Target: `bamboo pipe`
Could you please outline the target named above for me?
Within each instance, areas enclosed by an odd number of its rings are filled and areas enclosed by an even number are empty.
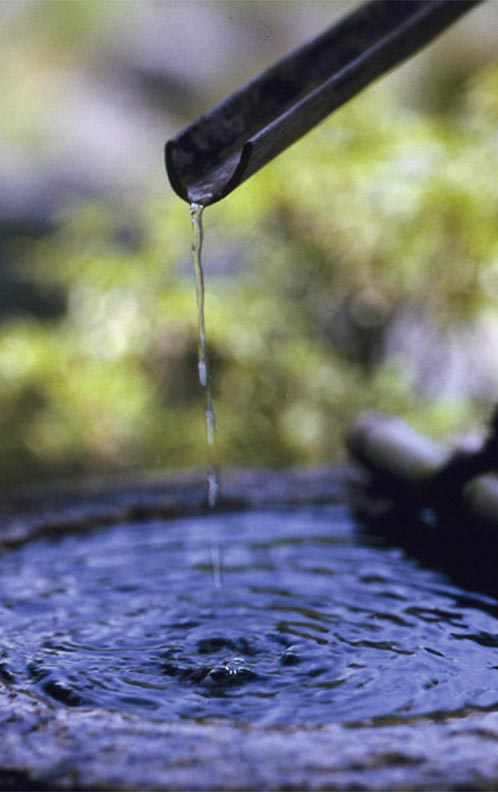
[[[353,457],[376,476],[393,484],[415,491],[426,485],[443,467],[450,458],[450,454],[448,450],[416,432],[399,418],[375,413],[365,413],[358,418],[351,428],[346,439],[347,446]]]
[[[428,495],[431,484],[454,456],[452,451],[416,432],[399,418],[373,413],[365,413],[358,418],[349,431],[346,441],[352,457],[370,472],[379,483],[379,489],[386,484],[391,494],[397,491],[400,502],[408,492],[419,505],[431,505]],[[464,484],[461,492],[449,490],[445,495],[447,503],[443,500],[438,503],[447,514],[456,504],[460,522],[467,520],[495,530],[498,525],[498,471],[477,475]]]
[[[218,201],[373,81],[414,54],[481,0],[369,0],[311,41],[278,62],[208,111],[166,144],[165,153],[167,174],[174,190],[186,201],[207,205]]]

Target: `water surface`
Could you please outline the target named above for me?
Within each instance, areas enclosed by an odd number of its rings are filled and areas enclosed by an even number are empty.
[[[464,592],[439,573],[424,569],[398,549],[385,547],[359,534],[345,505],[335,504],[201,516],[117,525],[85,535],[69,535],[57,540],[37,540],[2,556],[0,586],[1,643],[0,680],[6,688],[26,690],[58,707],[89,707],[199,723],[220,721],[259,727],[305,729],[336,723],[347,725],[408,723],[423,716],[435,720],[498,708],[498,604],[492,597]]]

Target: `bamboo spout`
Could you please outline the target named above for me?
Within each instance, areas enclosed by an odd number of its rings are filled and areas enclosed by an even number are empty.
[[[335,110],[380,76],[415,53],[482,0],[369,0],[311,41],[278,62],[207,112],[166,144],[166,168],[172,187],[183,200],[206,205],[217,202]]]

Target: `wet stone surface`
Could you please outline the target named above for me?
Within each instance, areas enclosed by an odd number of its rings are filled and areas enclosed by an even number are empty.
[[[498,603],[493,597],[461,589],[442,573],[422,568],[417,561],[357,529],[347,504],[343,483],[326,504],[315,481],[311,503],[295,503],[297,478],[290,476],[289,503],[265,504],[261,487],[258,508],[197,514],[187,508],[175,517],[157,516],[155,500],[151,519],[117,519],[94,530],[60,531],[44,537],[38,528],[31,540],[5,551],[0,559],[0,723],[4,737],[0,745],[0,789],[10,774],[16,788],[148,788],[153,789],[404,788],[493,788],[498,775]]]

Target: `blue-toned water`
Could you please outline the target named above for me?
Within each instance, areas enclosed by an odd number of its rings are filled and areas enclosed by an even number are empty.
[[[498,605],[494,598],[462,591],[439,573],[424,569],[398,549],[385,547],[359,534],[346,505],[334,504],[200,516],[113,526],[84,535],[68,535],[56,540],[34,540],[0,558],[0,681],[11,690],[23,690],[58,707],[114,711],[192,723],[218,721],[255,727],[290,727],[305,730],[323,725],[402,724],[426,717],[434,721],[498,708]]]

